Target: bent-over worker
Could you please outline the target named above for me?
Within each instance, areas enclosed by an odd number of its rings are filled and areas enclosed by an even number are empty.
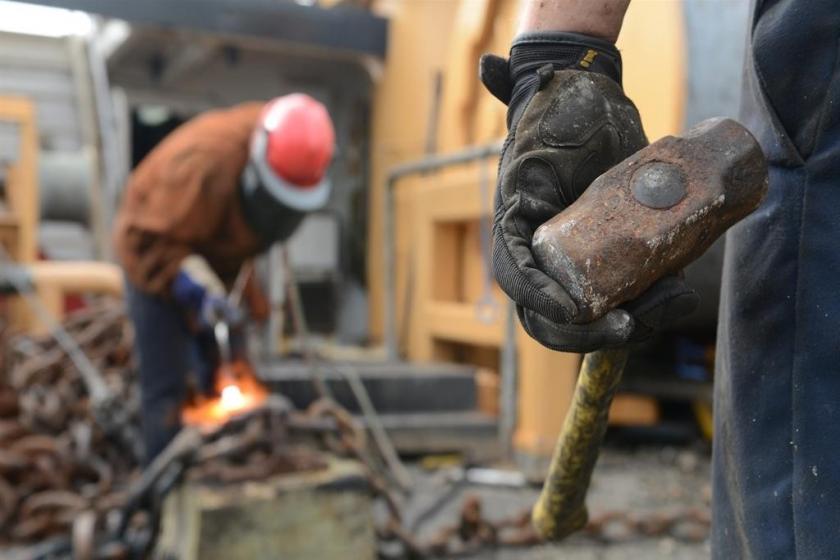
[[[274,99],[267,104],[255,102],[201,114],[175,130],[144,158],[130,177],[115,224],[114,247],[126,275],[129,314],[135,329],[141,391],[141,410],[147,462],[156,456],[180,429],[180,411],[186,391],[188,372],[199,364],[195,358],[198,335],[209,328],[212,318],[232,312],[222,298],[212,294],[181,268],[184,260],[193,253],[201,256],[229,289],[244,262],[292,234],[306,213],[322,208],[331,193],[326,175],[334,150],[334,128],[324,105],[305,95],[293,94]],[[254,315],[264,315],[265,311],[251,308]]]

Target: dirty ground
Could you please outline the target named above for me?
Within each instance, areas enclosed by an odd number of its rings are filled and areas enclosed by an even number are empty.
[[[603,450],[595,471],[587,502],[593,515],[608,511],[626,511],[639,514],[668,511],[681,508],[707,508],[709,499],[709,458],[707,452],[684,448],[636,449],[609,447]],[[710,552],[708,541],[686,542],[669,536],[623,540],[624,533],[615,535],[621,542],[604,543],[577,535],[561,545],[545,545],[516,549],[487,550],[468,557],[472,559],[515,560],[615,560],[627,558],[697,560],[709,558]],[[421,527],[420,538],[428,537],[457,517],[464,497],[469,494],[478,495],[483,503],[484,515],[490,520],[514,516],[535,501],[540,490],[536,487],[521,489],[469,486],[458,491],[458,495]],[[409,521],[415,517],[445,492],[447,487],[441,477],[419,470],[415,477],[418,489],[408,512]]]

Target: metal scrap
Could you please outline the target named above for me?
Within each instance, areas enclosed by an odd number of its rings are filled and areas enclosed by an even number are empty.
[[[318,449],[360,448],[353,456],[365,455],[363,431],[347,412],[321,401],[309,411],[296,411],[282,398],[271,398],[265,406],[233,419],[215,429],[202,432],[189,427],[144,471],[134,455],[125,452],[121,439],[105,432],[95,416],[84,379],[74,363],[52,337],[16,336],[5,341],[3,352],[5,368],[0,376],[0,546],[51,542],[32,553],[34,558],[147,558],[155,544],[163,498],[182,478],[212,482],[232,482],[269,477],[281,473],[323,468],[327,465]],[[62,327],[101,373],[108,388],[122,403],[121,421],[139,428],[139,397],[131,351],[132,333],[123,307],[112,302],[103,302],[68,317]]]
[[[145,471],[124,451],[118,438],[109,437],[96,423],[80,374],[50,338],[16,337],[7,341],[5,357],[9,367],[0,374],[0,546],[34,544],[27,558],[97,560],[149,558],[156,541],[162,504],[167,492],[184,479],[218,484],[266,478],[277,474],[325,468],[324,451],[357,459],[365,468],[371,493],[385,502],[387,517],[377,529],[381,558],[422,558],[465,555],[489,548],[529,546],[541,542],[530,526],[528,511],[507,519],[490,520],[480,499],[468,495],[457,522],[440,530],[432,539],[422,540],[416,536],[416,526],[407,529],[403,515],[403,496],[357,420],[329,398],[321,398],[304,411],[295,410],[286,399],[272,395],[262,408],[252,410],[208,431],[187,427]],[[64,324],[124,404],[125,418],[139,426],[139,397],[131,355],[132,334],[122,307],[111,302],[71,315]],[[638,515],[621,512],[606,513],[591,520],[581,536],[607,542],[664,535],[683,540],[702,540],[708,534],[708,512],[702,509]],[[452,493],[463,487],[454,484]]]
[[[100,510],[103,499],[117,487],[127,485],[136,471],[136,462],[127,459],[120,446],[110,440],[91,417],[88,395],[79,371],[52,337],[18,337],[9,338],[4,349],[4,368],[0,374],[0,544],[40,541],[55,535],[68,534],[77,515],[86,510]],[[103,371],[108,385],[118,394],[126,409],[136,411],[137,388],[131,377],[131,335],[121,307],[112,303],[100,303],[69,318],[64,326],[96,367]]]

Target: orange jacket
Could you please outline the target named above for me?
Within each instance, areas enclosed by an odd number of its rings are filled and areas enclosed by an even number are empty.
[[[246,103],[232,108],[207,112],[177,128],[143,159],[129,179],[114,227],[114,247],[129,280],[141,291],[166,296],[184,258],[190,254],[200,254],[226,284],[230,285],[243,261],[260,252],[265,246],[245,222],[238,193],[240,178],[248,159],[250,137],[263,107],[263,103]]]

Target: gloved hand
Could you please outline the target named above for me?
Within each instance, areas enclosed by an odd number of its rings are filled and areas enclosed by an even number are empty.
[[[211,328],[218,322],[225,322],[232,328],[242,322],[242,316],[240,310],[229,303],[227,299],[213,294],[207,294],[204,299],[199,315],[199,319],[202,325]]]
[[[242,316],[239,309],[230,305],[225,298],[209,293],[205,287],[196,281],[182,269],[173,281],[171,288],[172,299],[192,318],[194,330],[193,360],[199,388],[202,393],[210,395],[215,391],[216,375],[222,359],[234,361],[246,357],[245,337],[242,328]],[[213,328],[219,321],[224,321],[228,326],[227,354],[220,347]]]
[[[172,296],[176,303],[189,312],[196,318],[201,329],[211,329],[218,321],[225,321],[231,326],[237,325],[242,319],[240,310],[230,305],[225,298],[209,293],[206,288],[197,282],[186,272],[181,270],[175,278],[172,284]]]
[[[639,298],[591,323],[576,324],[577,308],[565,288],[537,269],[531,251],[531,240],[535,229],[574,202],[597,176],[648,144],[637,109],[621,90],[621,58],[613,44],[599,39],[571,33],[543,32],[520,35],[513,43],[509,61],[491,54],[481,57],[480,78],[489,91],[508,106],[508,135],[500,162],[494,224],[493,264],[495,276],[502,289],[514,300],[521,323],[528,334],[550,349],[574,352],[586,352],[642,339],[696,308],[698,297],[679,277],[668,277],[658,282]]]

